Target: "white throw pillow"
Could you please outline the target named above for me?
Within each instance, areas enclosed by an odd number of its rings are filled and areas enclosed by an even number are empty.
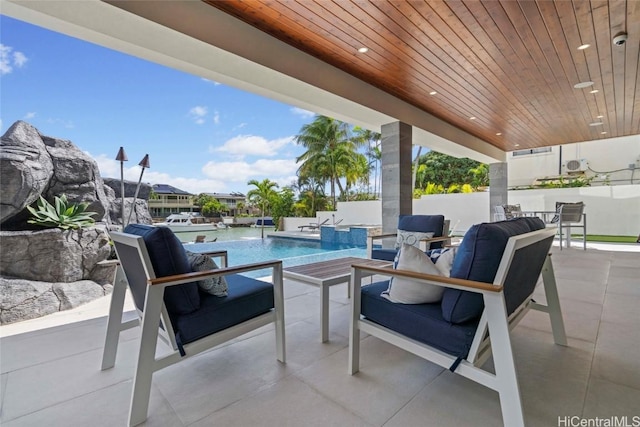
[[[398,249],[400,248],[402,244],[406,244],[414,246],[420,248],[420,242],[422,239],[433,238],[435,233],[433,232],[420,232],[401,230],[399,229],[397,232],[397,236],[395,248]],[[426,243],[423,250],[428,250],[430,246],[430,243]]]
[[[394,303],[414,304],[431,303],[441,301],[444,287],[428,284],[412,279],[400,277],[393,277],[389,283],[389,288],[380,295]],[[413,246],[404,243],[399,250],[394,268],[401,270],[408,270],[426,274],[437,275],[442,275],[440,271],[423,251]]]
[[[228,285],[226,280],[222,275],[217,277],[209,278],[197,281],[198,286],[205,292],[220,297],[228,296]],[[193,272],[200,272],[218,269],[218,267],[211,257],[207,256],[207,255],[186,251],[187,256]]]

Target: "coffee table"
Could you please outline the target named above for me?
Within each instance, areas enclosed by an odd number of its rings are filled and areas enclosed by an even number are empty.
[[[321,341],[325,343],[328,339],[329,323],[329,287],[338,284],[350,281],[351,269],[351,264],[360,264],[377,267],[387,267],[392,265],[392,262],[387,261],[353,257],[346,257],[337,259],[312,263],[290,267],[283,268],[283,277],[290,279],[306,284],[319,287],[321,291],[320,305],[321,327]]]

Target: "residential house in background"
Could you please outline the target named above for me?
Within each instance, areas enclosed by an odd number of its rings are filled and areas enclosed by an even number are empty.
[[[234,216],[242,214],[249,214],[249,209],[246,205],[246,197],[244,194],[237,192],[233,192],[229,193],[205,193],[217,199],[222,205],[226,206],[226,212],[223,213],[227,216]],[[238,204],[242,204],[239,206],[243,209],[238,210]]]
[[[166,184],[153,184],[153,192],[148,202],[150,214],[154,218],[165,218],[170,214],[182,212],[194,212],[199,211],[199,207],[193,204],[194,195],[188,192]]]

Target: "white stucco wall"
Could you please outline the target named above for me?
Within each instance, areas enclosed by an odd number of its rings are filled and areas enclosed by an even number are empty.
[[[634,236],[640,235],[640,184],[627,185],[535,190],[510,191],[508,196],[510,204],[520,204],[523,210],[541,210],[554,211],[556,201],[572,202],[583,201],[586,206],[588,234]],[[420,199],[414,200],[413,209],[414,214],[442,214],[450,220],[454,234],[461,235],[473,224],[490,221],[489,193],[434,195],[424,196]],[[339,203],[336,218],[344,218],[343,224],[366,224],[371,225],[382,224],[380,200],[369,202],[347,202]]]
[[[553,176],[558,176],[560,171],[563,175],[567,173],[561,165],[570,160],[586,159],[591,170],[586,171],[586,176],[590,177],[608,172],[609,178],[613,184],[629,184],[640,183],[640,135],[639,135],[562,145],[562,163],[560,159],[560,146],[552,146],[552,152],[513,157],[513,153],[508,153],[507,161],[508,165],[508,182],[510,187],[531,185],[535,179]],[[603,180],[598,176],[593,183],[597,184]],[[635,165],[635,171],[629,170],[631,164]],[[634,182],[630,182],[633,174]]]

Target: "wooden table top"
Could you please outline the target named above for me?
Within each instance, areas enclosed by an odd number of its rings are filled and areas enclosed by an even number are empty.
[[[312,263],[296,266],[283,268],[283,273],[284,277],[304,280],[307,282],[318,282],[327,281],[325,282],[340,280],[345,281],[350,277],[352,264],[359,264],[378,267],[387,267],[393,264],[389,261],[352,257],[346,257],[337,259]]]

